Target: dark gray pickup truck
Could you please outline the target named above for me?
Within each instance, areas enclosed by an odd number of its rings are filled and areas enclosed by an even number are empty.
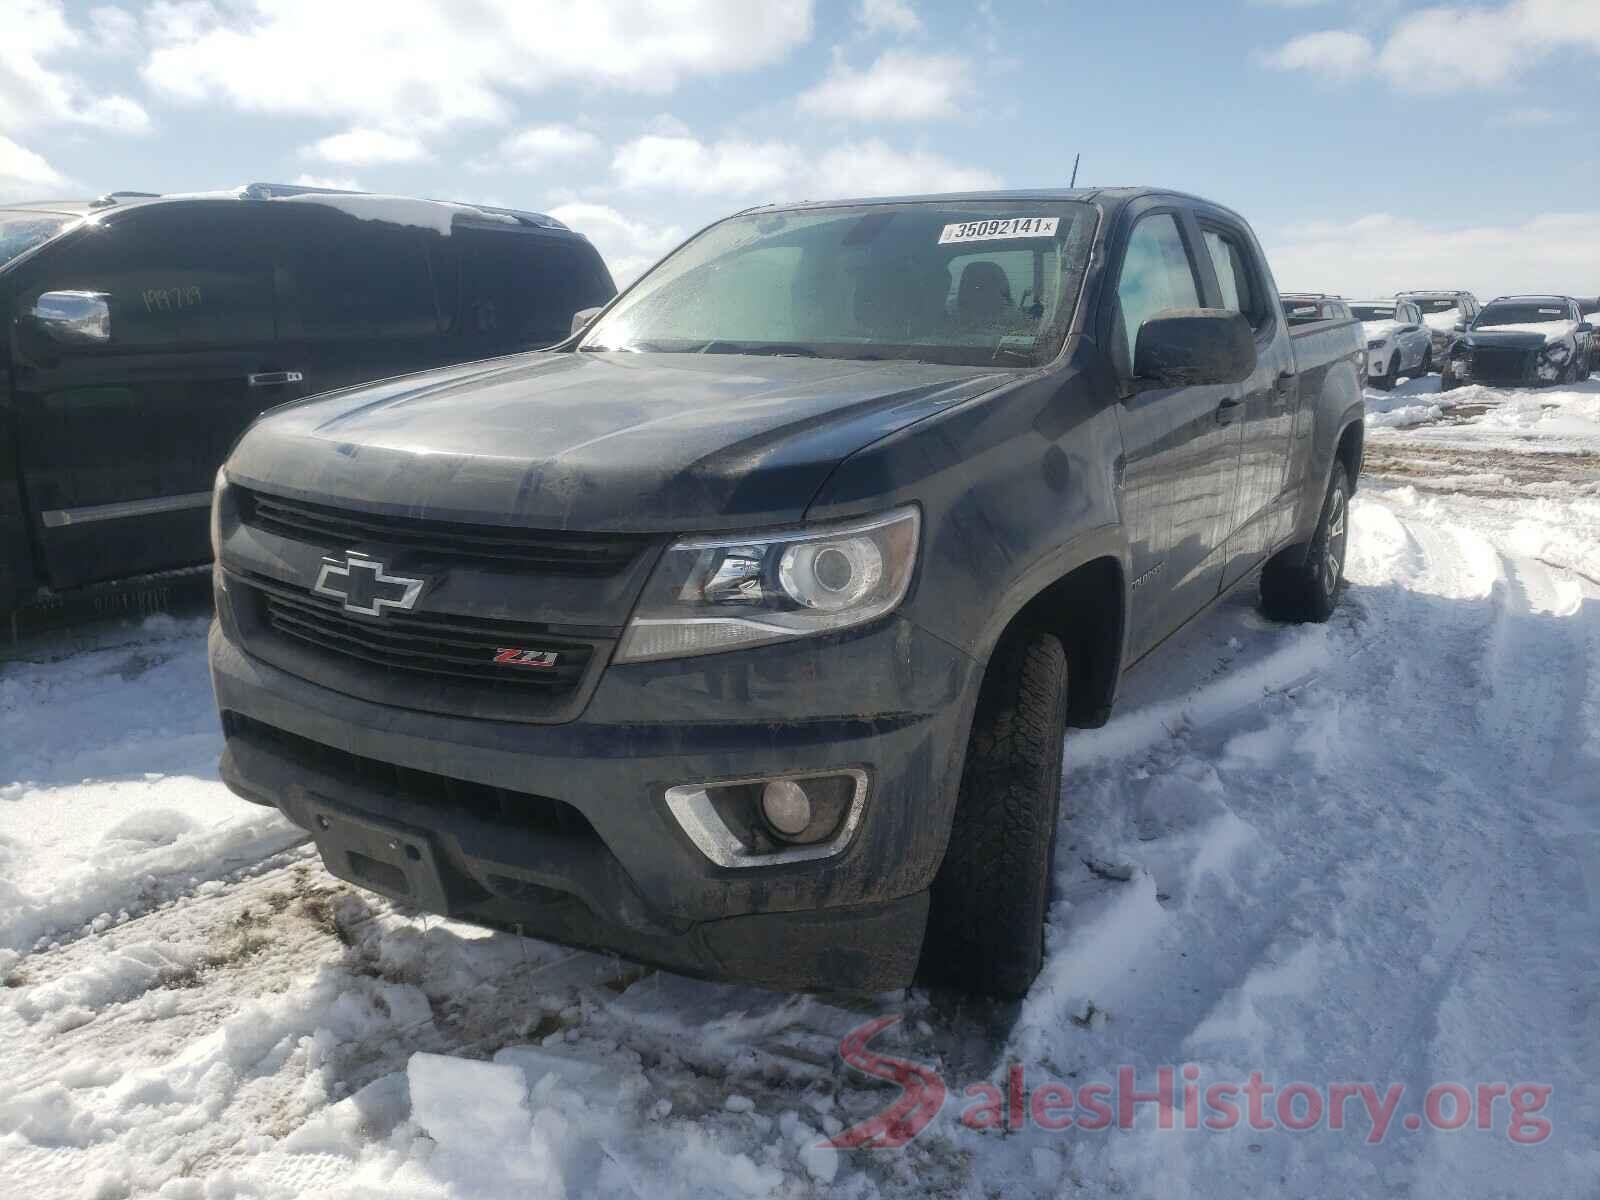
[[[1124,672],[1234,587],[1259,578],[1264,609],[1282,620],[1326,620],[1338,596],[1362,443],[1358,326],[1340,319],[1289,329],[1259,244],[1240,216],[1191,196],[1130,189],[977,194],[761,208],[719,222],[685,243],[562,346],[353,388],[275,409],[245,433],[216,480],[213,674],[227,740],[222,775],[240,796],[277,807],[313,834],[333,874],[422,909],[706,975],[789,989],[884,990],[914,978],[1015,997],[1039,970],[1067,726],[1104,723]]]

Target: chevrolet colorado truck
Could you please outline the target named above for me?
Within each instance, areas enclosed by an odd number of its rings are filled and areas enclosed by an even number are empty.
[[[764,207],[717,222],[682,245],[558,347],[353,388],[277,408],[246,431],[216,479],[214,514],[216,610],[209,655],[226,741],[220,772],[231,788],[308,829],[333,875],[423,910],[707,976],[794,990],[882,991],[922,978],[982,994],[1019,996],[1040,969],[1067,726],[1104,723],[1124,673],[1230,591],[1258,579],[1265,612],[1287,621],[1326,620],[1339,594],[1364,433],[1352,321],[1289,328],[1257,238],[1233,211],[1170,191],[1128,189],[989,193]]]

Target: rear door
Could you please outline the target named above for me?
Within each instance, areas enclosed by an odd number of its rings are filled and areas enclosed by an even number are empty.
[[[1204,306],[1196,231],[1180,208],[1145,205],[1136,210],[1135,222],[1122,243],[1102,337],[1122,379],[1123,398],[1118,410],[1124,445],[1121,505],[1132,560],[1130,640],[1134,655],[1141,655],[1215,598],[1219,591],[1239,462],[1242,407],[1240,390],[1216,386],[1167,387],[1133,380],[1132,365],[1138,330],[1144,321],[1167,309],[1192,309]]]
[[[450,361],[467,361],[545,347],[567,339],[575,312],[607,303],[617,292],[603,261],[587,241],[566,232],[507,225],[477,226],[458,222],[450,238],[433,238],[428,245],[431,270],[447,329],[446,354]]]
[[[18,281],[12,329],[13,394],[21,475],[48,583],[58,589],[208,560],[207,513],[213,476],[233,440],[260,410],[299,394],[284,366],[276,337],[272,239],[249,204],[227,202],[150,206],[85,229],[27,263]],[[96,345],[59,344],[27,316],[41,293],[85,290],[109,297],[110,339]]]
[[[1246,229],[1222,213],[1204,212],[1197,217],[1207,254],[1201,266],[1212,305],[1240,313],[1250,322],[1256,343],[1257,365],[1253,374],[1235,388],[1242,395],[1240,468],[1225,524],[1231,529],[1221,586],[1228,587],[1255,566],[1287,531],[1290,507],[1280,502],[1288,481],[1300,387],[1280,305],[1274,302],[1260,250]]]
[[[310,394],[426,369],[449,360],[444,333],[448,318],[436,289],[429,254],[429,244],[447,240],[434,230],[380,221],[363,220],[310,203],[273,205],[283,226],[283,264],[279,278],[282,307],[280,329],[287,357],[304,376],[304,391]]]

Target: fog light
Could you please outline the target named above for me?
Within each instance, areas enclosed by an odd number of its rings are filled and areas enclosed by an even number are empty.
[[[764,817],[776,832],[787,837],[794,837],[806,831],[812,820],[812,805],[804,787],[795,780],[770,780],[763,789],[761,803]]]

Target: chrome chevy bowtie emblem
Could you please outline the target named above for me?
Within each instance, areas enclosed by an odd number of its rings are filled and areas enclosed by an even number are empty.
[[[313,592],[340,601],[346,611],[379,617],[386,608],[407,611],[414,607],[425,585],[424,579],[389,574],[384,562],[352,551],[342,559],[324,558]]]

